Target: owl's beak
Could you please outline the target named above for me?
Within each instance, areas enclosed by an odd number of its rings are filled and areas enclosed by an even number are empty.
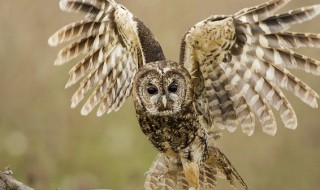
[[[162,103],[165,109],[167,106],[167,99],[165,94],[163,97],[162,95]]]

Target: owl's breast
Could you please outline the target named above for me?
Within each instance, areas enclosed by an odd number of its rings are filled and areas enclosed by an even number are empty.
[[[151,116],[149,115],[139,116],[139,123],[141,128],[143,132],[148,138],[151,143],[161,152],[165,152],[170,151],[178,152],[183,149],[189,146],[193,142],[196,137],[197,133],[200,128],[199,122],[194,121],[192,114],[184,114],[183,116],[179,116],[175,115],[166,117],[160,116]]]

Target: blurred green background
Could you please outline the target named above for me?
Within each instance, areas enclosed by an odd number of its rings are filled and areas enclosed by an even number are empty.
[[[0,171],[10,164],[16,177],[36,189],[50,189],[61,188],[67,190],[75,189],[80,190],[99,188],[143,190],[144,175],[156,154],[156,152],[139,130],[131,98],[119,112],[97,118],[94,113],[87,117],[80,116],[80,108],[70,109],[70,99],[76,87],[64,91],[64,85],[67,79],[67,73],[72,64],[54,68],[53,64],[58,48],[50,48],[47,44],[48,37],[60,27],[83,16],[61,12],[58,7],[58,1],[38,0],[10,0],[12,1],[0,1]],[[280,189],[284,190],[319,189],[320,171],[320,109],[312,109],[290,94],[289,97],[298,116],[299,126],[295,131],[287,130],[279,120],[278,134],[274,138],[263,134],[259,125],[254,136],[248,138],[239,131],[232,134],[225,132],[219,145],[245,179],[251,189]],[[231,14],[242,8],[261,3],[265,0],[196,0],[192,1],[180,0],[118,0],[150,27],[161,44],[168,59],[178,60],[180,41],[185,31],[197,22],[213,14]],[[310,22],[293,28],[297,31],[320,32],[320,17]],[[320,93],[320,78],[299,72],[294,72],[312,86],[316,91]],[[285,10],[304,5],[319,3],[319,0],[294,0]],[[299,52],[320,59],[319,49],[303,49]],[[230,189],[226,186],[220,185],[220,189]]]

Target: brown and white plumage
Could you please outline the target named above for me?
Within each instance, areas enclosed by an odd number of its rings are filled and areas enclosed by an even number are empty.
[[[311,47],[318,48],[320,44],[320,34],[315,34],[288,32],[289,27],[312,19],[320,14],[320,4],[306,7],[276,15],[273,13],[289,2],[289,0],[274,0],[255,7],[244,9],[231,16],[213,16],[197,24],[187,32],[182,42],[180,62],[186,66],[192,75],[194,84],[198,86],[197,93],[198,109],[206,118],[211,125],[226,128],[233,132],[238,124],[242,127],[243,132],[249,135],[253,134],[255,125],[253,113],[257,116],[265,133],[272,135],[276,133],[277,127],[271,107],[279,111],[282,121],[287,128],[295,129],[297,125],[296,115],[291,105],[282,92],[281,88],[291,91],[304,102],[312,107],[316,108],[318,95],[307,85],[292,74],[288,69],[299,69],[315,75],[320,75],[320,61],[299,54],[290,49],[304,47]]]
[[[247,185],[227,158],[217,147],[215,141],[218,137],[218,133],[208,133],[206,129],[207,124],[201,115],[195,110],[194,93],[193,86],[189,72],[180,64],[175,62],[164,60],[165,61],[152,62],[142,66],[137,73],[133,87],[133,98],[140,127],[149,140],[160,153],[149,170],[145,184],[145,188],[149,190],[156,189],[193,189],[197,190],[204,189],[211,189],[215,186],[217,177],[222,176],[226,178],[232,186],[235,186],[234,176],[247,190]]]
[[[72,107],[76,107],[85,97],[88,92],[95,87],[95,89],[82,108],[81,112],[84,116],[92,111],[94,107],[100,104],[97,114],[100,116],[104,113],[118,110],[131,93],[133,79],[139,67],[148,62],[165,59],[160,46],[147,27],[144,26],[142,22],[133,15],[123,6],[112,1],[102,0],[60,0],[60,9],[69,12],[80,12],[85,13],[85,19],[68,25],[62,28],[49,38],[49,45],[56,46],[62,43],[76,40],[62,49],[58,54],[55,64],[60,65],[70,61],[84,54],[84,58],[70,70],[69,75],[70,76],[65,88],[68,88],[82,79],[80,86],[72,98]]]
[[[318,107],[317,100],[318,94],[305,83],[290,73],[289,69],[299,69],[315,75],[320,75],[320,61],[296,53],[292,49],[303,47],[320,48],[320,34],[302,33],[287,31],[292,25],[302,23],[312,19],[320,14],[320,4],[306,7],[276,15],[275,12],[291,0],[272,0],[258,6],[244,9],[232,15],[211,16],[192,27],[184,36],[181,45],[180,64],[185,66],[191,75],[194,97],[189,97],[196,109],[192,113],[203,119],[200,127],[189,133],[196,133],[200,129],[205,131],[205,137],[207,141],[202,144],[211,148],[212,155],[219,155],[213,162],[216,166],[207,166],[210,159],[195,162],[198,168],[192,170],[194,176],[198,176],[199,186],[211,188],[215,186],[215,179],[219,171],[232,183],[231,176],[233,175],[246,187],[243,181],[226,158],[210,140],[210,133],[217,128],[235,131],[239,125],[245,134],[252,135],[255,129],[255,118],[259,121],[264,132],[273,136],[278,128],[272,108],[279,112],[285,127],[292,129],[297,128],[297,119],[294,110],[283,93],[282,88],[290,91],[304,102],[314,108]],[[76,107],[94,87],[92,93],[82,108],[81,113],[87,116],[99,103],[98,116],[118,110],[131,93],[134,83],[134,79],[145,65],[159,61],[165,61],[165,57],[159,44],[147,27],[126,8],[112,0],[60,0],[60,8],[66,12],[85,13],[85,18],[80,21],[67,25],[54,34],[48,41],[52,47],[67,42],[71,42],[59,52],[55,64],[60,65],[80,57],[84,58],[70,70],[66,89],[82,80],[78,89],[72,97],[72,107]],[[153,189],[157,187],[171,189],[175,187],[187,188],[194,183],[188,175],[182,160],[171,161],[163,149],[159,149],[160,153],[147,175],[146,189]],[[225,164],[225,169],[218,168]],[[163,134],[155,134],[163,138]]]
[[[84,12],[86,15],[84,20],[67,25],[54,34],[49,40],[50,46],[55,46],[65,42],[74,41],[62,49],[58,54],[55,64],[61,65],[78,57],[84,55],[83,59],[71,69],[69,73],[70,76],[65,88],[67,88],[75,84],[82,79],[80,86],[72,98],[72,107],[76,106],[84,99],[86,94],[93,88],[95,88],[80,112],[85,115],[92,111],[95,106],[100,103],[98,111],[98,115],[118,110],[126,99],[131,93],[134,78],[139,69],[147,63],[164,60],[165,59],[160,46],[146,26],[121,5],[117,4],[113,1],[103,0],[60,0],[60,9],[70,12]],[[170,188],[183,187],[188,190],[190,185],[196,186],[199,182],[202,187],[213,187],[216,182],[216,177],[215,170],[221,170],[221,176],[226,176],[233,186],[234,184],[233,175],[245,185],[243,180],[225,156],[221,153],[212,155],[207,162],[214,162],[213,158],[219,160],[216,164],[199,166],[200,162],[193,162],[189,164],[186,158],[181,160],[179,159],[164,162],[171,171],[180,172],[174,179],[180,178],[184,180],[177,180],[175,185],[164,183],[159,181],[153,182],[152,188],[147,186],[149,179],[154,179],[161,171],[151,168],[146,181],[146,189],[155,189],[158,187]],[[206,151],[196,150],[198,147],[206,147],[207,143],[200,143],[192,149],[199,152],[196,160],[202,160],[206,155]],[[200,135],[205,135],[203,126],[200,130],[196,132]],[[195,135],[185,129],[183,134]],[[166,175],[162,180],[167,181],[172,178]],[[162,150],[166,146],[160,143],[158,148]],[[184,164],[184,169],[181,168],[182,160]],[[195,116],[194,110],[190,114]],[[196,177],[198,173],[202,179]],[[176,146],[182,146],[179,142]],[[156,148],[158,144],[154,141]],[[189,98],[191,103],[193,98]],[[164,168],[161,172],[165,173]],[[178,168],[176,171],[174,165]],[[195,126],[199,127],[199,123]],[[193,183],[189,183],[192,179]],[[191,128],[196,127],[191,125]]]
[[[184,175],[182,166],[176,160],[172,160],[163,153],[159,153],[153,162],[149,170],[146,174],[146,180],[144,186],[146,190],[163,189],[173,190],[177,189],[182,190],[188,190],[189,188],[188,182]],[[226,178],[232,185],[234,187],[236,186],[234,178],[238,180],[246,189],[248,188],[246,184],[236,170],[232,165],[228,159],[219,149],[215,147],[210,147],[211,157],[202,165],[201,165],[200,169],[199,184],[202,190],[211,190],[216,188],[217,184],[217,178]]]

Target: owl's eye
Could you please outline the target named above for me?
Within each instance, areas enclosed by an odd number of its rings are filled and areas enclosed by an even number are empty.
[[[173,93],[177,92],[178,86],[175,84],[170,84],[168,88],[168,91],[172,93]]]
[[[147,89],[147,90],[150,95],[154,95],[158,93],[158,91],[157,87],[153,86],[149,86]]]

